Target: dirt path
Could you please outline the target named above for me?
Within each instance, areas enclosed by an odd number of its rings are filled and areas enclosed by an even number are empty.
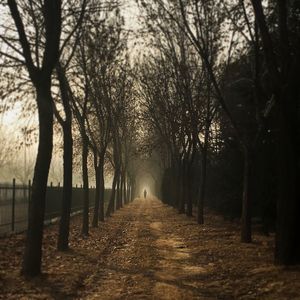
[[[85,297],[89,299],[195,299],[209,299],[196,288],[197,275],[205,273],[205,267],[195,266],[188,261],[192,254],[181,235],[172,230],[174,222],[174,212],[167,218],[166,210],[171,210],[157,200],[152,198],[150,199],[138,199],[133,203],[115,214],[114,219],[119,220],[120,231],[116,235],[115,240],[108,250],[102,253],[96,268],[96,272],[91,274],[85,281],[89,283],[79,297]]]
[[[202,226],[197,225],[194,218],[188,218],[184,215],[180,215],[172,208],[153,198],[147,199],[137,199],[117,212],[98,228],[91,228],[89,238],[83,239],[80,234],[81,218],[77,217],[72,220],[70,245],[72,250],[66,253],[56,252],[57,225],[49,227],[45,230],[43,264],[44,275],[37,279],[26,281],[19,274],[25,236],[19,235],[0,240],[0,299],[147,299],[258,299],[300,299],[300,267],[291,268],[275,267],[273,263],[273,237],[266,237],[254,233],[254,243],[242,245],[239,241],[239,231],[236,224],[225,222],[220,217],[213,215],[206,215],[206,224]]]
[[[194,220],[181,215],[155,198],[148,199],[137,199],[132,203],[115,214],[112,221],[120,229],[106,251],[102,252],[94,272],[86,279],[84,291],[79,294],[79,298],[98,299],[207,299],[300,299],[300,269],[290,270],[274,267],[272,261],[272,239],[259,236],[255,236],[254,244],[244,245],[239,242],[239,233],[233,225],[226,224],[218,219],[209,218],[206,225],[202,227],[197,226]]]

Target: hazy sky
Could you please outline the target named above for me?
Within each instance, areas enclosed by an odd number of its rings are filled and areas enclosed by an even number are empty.
[[[20,143],[22,138],[20,129],[27,124],[37,124],[37,117],[34,113],[28,120],[21,118],[22,105],[25,105],[21,101],[15,105],[14,109],[7,111],[2,117],[1,131],[5,133],[6,138],[7,138],[13,143]],[[130,39],[129,44],[130,51],[132,51],[134,46],[133,44],[134,34],[139,27],[138,22],[138,16],[139,12],[135,0],[123,0],[123,4],[121,8],[121,13],[124,17],[125,21],[125,29],[133,31],[133,34],[130,35]],[[61,153],[54,153],[52,161],[52,165],[50,169],[50,175],[49,181],[57,181],[55,177],[59,177],[59,174],[63,175],[61,170],[62,166],[62,162]],[[4,169],[6,170],[1,170],[0,175],[0,181],[9,180],[13,175],[11,171],[9,166]],[[19,158],[20,162],[19,168],[22,168],[21,164],[24,164],[23,160],[24,154],[24,148],[19,149],[19,151],[16,147],[14,156]],[[35,157],[36,153],[36,144],[34,146],[27,150],[27,156]],[[80,174],[74,174],[74,184],[81,182]],[[0,19],[3,13],[0,6]],[[93,184],[93,178],[91,178],[91,184]],[[110,178],[107,183],[110,184]],[[53,172],[58,174],[51,174]],[[19,138],[19,141],[15,141]],[[2,17],[1,24],[3,21]],[[29,160],[29,157],[26,159]]]

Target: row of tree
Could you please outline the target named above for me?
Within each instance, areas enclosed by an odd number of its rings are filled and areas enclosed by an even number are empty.
[[[66,250],[68,245],[74,157],[80,157],[84,194],[84,205],[82,233],[88,236],[89,224],[89,168],[94,170],[96,186],[95,208],[91,225],[95,226],[135,195],[135,179],[143,159],[139,154],[151,149],[156,165],[153,169],[162,178],[161,187],[162,200],[190,216],[193,212],[193,204],[197,204],[197,218],[199,225],[204,223],[204,206],[206,195],[218,195],[218,199],[225,197],[224,190],[234,191],[235,197],[241,200],[241,242],[251,242],[251,207],[258,195],[269,194],[263,184],[258,185],[256,178],[262,169],[264,177],[277,199],[275,259],[277,263],[292,264],[300,262],[299,190],[296,185],[299,180],[299,86],[296,81],[299,68],[299,35],[300,15],[297,1],[275,1],[268,3],[256,0],[151,1],[145,0],[139,2],[144,25],[140,33],[146,46],[139,48],[143,55],[135,59],[136,67],[130,67],[133,59],[128,50],[128,33],[124,30],[119,1],[76,0],[68,1],[55,0],[29,1],[6,0],[0,2],[4,14],[0,32],[1,70],[6,79],[5,98],[18,93],[28,114],[37,109],[39,121],[38,151],[34,173],[28,230],[22,274],[34,276],[41,272],[43,226],[46,188],[53,147],[54,115],[63,137],[64,187],[58,243],[58,249]],[[105,168],[111,168],[113,172],[111,200],[105,213],[103,203]],[[234,172],[233,180],[219,191],[213,191],[217,174],[225,174],[224,170]],[[153,173],[156,191],[161,183]],[[264,203],[269,196],[260,196]],[[275,192],[274,184],[280,188]],[[276,177],[269,169],[276,172]],[[226,180],[219,176],[220,181]]]
[[[224,168],[238,173],[231,177],[242,180],[231,181],[226,187],[232,191],[238,191],[241,209],[241,242],[251,242],[251,224],[253,205],[260,196],[265,204],[269,199],[268,193],[277,197],[277,202],[265,208],[276,211],[276,238],[275,261],[281,264],[294,264],[300,262],[299,190],[297,186],[299,179],[299,87],[297,76],[299,69],[299,34],[300,16],[298,1],[272,1],[265,3],[256,0],[250,1],[243,0],[235,1],[218,0],[192,1],[148,1],[144,0],[139,2],[144,16],[144,29],[147,33],[150,51],[140,64],[139,75],[140,99],[143,105],[143,120],[152,141],[152,147],[161,153],[164,163],[164,178],[162,184],[162,196],[164,201],[178,208],[179,212],[192,216],[193,202],[197,204],[197,217],[199,225],[204,222],[203,210],[207,186],[210,195],[219,182],[211,182],[211,178],[226,182],[227,178],[216,177],[217,173],[225,174]],[[234,149],[235,155],[230,157],[229,167],[224,166],[224,156]],[[257,178],[263,170],[265,185],[258,182]],[[226,193],[221,189],[218,199],[226,197]],[[242,159],[243,163],[239,168],[234,168]],[[211,177],[207,182],[207,171]],[[270,191],[270,182],[274,183]]]
[[[134,87],[127,52],[127,32],[123,29],[124,21],[120,13],[120,1],[101,1],[85,0],[63,1],[58,0],[30,1],[21,1],[9,0],[1,2],[1,10],[5,13],[5,23],[1,23],[1,65],[6,75],[14,78],[14,86],[8,89],[7,96],[22,94],[24,107],[29,105],[28,114],[32,114],[37,109],[39,130],[38,149],[33,178],[31,200],[29,206],[29,219],[22,273],[27,276],[35,276],[41,273],[42,246],[45,205],[45,195],[53,147],[53,132],[55,124],[61,128],[63,148],[63,194],[57,246],[58,250],[67,250],[69,246],[69,231],[72,195],[73,159],[74,155],[80,162],[84,192],[82,234],[88,236],[89,229],[89,169],[93,169],[95,174],[96,192],[91,226],[98,227],[98,221],[104,221],[104,215],[108,216],[132,198],[134,183],[134,175],[130,169],[130,162],[134,148],[135,123],[133,122],[136,112],[133,99]],[[104,178],[105,168],[110,170],[113,175],[112,190],[107,212],[104,211]],[[32,99],[35,95],[35,101],[32,105]]]

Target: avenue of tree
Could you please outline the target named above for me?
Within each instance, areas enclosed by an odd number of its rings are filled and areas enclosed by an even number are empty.
[[[74,165],[80,165],[84,190],[82,228],[82,234],[87,237],[90,225],[96,227],[114,212],[139,194],[139,176],[146,170],[152,176],[157,197],[190,217],[196,208],[199,226],[205,222],[204,206],[210,207],[227,217],[241,219],[241,242],[250,243],[252,219],[259,218],[265,233],[276,231],[275,263],[288,265],[300,263],[300,224],[299,179],[300,111],[299,107],[300,9],[298,1],[224,0],[145,0],[137,1],[141,23],[134,33],[126,27],[124,2],[117,0],[42,0],[34,1],[2,0],[0,4],[2,16],[0,38],[1,101],[8,103],[20,101],[29,115],[38,113],[38,148],[32,184],[32,196],[29,209],[29,222],[22,271],[25,276],[35,276],[41,273],[43,230],[46,190],[53,148],[54,129],[62,135],[63,163],[63,192],[57,249],[65,252],[69,247],[69,233]],[[94,174],[96,186],[94,210],[89,212],[89,174]],[[105,174],[112,176],[112,191],[107,211],[104,211]],[[0,105],[0,114],[4,113],[11,105]],[[0,148],[0,164],[5,156],[5,148]],[[133,46],[132,39],[136,39],[137,46]],[[93,221],[89,225],[90,213]]]

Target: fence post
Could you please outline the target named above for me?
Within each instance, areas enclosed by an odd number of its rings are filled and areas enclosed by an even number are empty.
[[[13,184],[12,199],[12,209],[11,224],[11,230],[14,231],[15,229],[15,178],[13,178]]]

